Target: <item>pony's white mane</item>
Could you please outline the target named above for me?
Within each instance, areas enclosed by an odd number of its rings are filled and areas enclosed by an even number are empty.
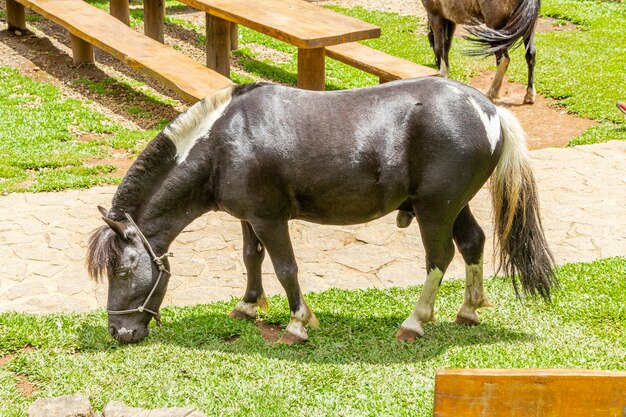
[[[177,150],[176,157],[177,163],[180,164],[185,161],[190,151],[198,140],[208,134],[216,120],[221,116],[224,110],[231,100],[232,96],[233,87],[227,87],[216,92],[206,97],[192,106],[186,111],[180,115],[164,129],[163,133],[175,144]]]

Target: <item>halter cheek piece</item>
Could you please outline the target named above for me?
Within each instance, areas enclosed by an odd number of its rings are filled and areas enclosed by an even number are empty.
[[[171,253],[165,253],[161,256],[157,256],[152,249],[150,244],[132,218],[128,213],[124,213],[131,225],[135,228],[138,235],[151,256],[153,261],[159,270],[159,274],[157,280],[143,304],[137,308],[126,310],[107,310],[107,314],[120,315],[132,314],[138,312],[140,313],[144,311],[153,315],[155,319],[157,326],[161,327],[161,316],[159,311],[154,311],[147,308],[146,307],[159,284],[164,272],[170,275],[172,274],[164,267],[163,259],[174,255]]]

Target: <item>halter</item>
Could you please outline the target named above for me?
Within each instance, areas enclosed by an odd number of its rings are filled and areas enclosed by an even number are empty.
[[[157,280],[143,304],[137,308],[125,310],[107,310],[107,314],[118,315],[123,315],[132,314],[138,312],[140,313],[144,311],[153,315],[155,319],[157,326],[161,327],[161,316],[159,311],[154,311],[147,308],[146,307],[159,284],[164,272],[171,275],[171,273],[164,266],[163,259],[174,255],[171,253],[165,253],[161,256],[157,256],[152,249],[150,244],[132,218],[128,213],[124,213],[129,222],[136,230],[142,242],[148,251],[152,258],[152,260],[157,266],[159,273]]]

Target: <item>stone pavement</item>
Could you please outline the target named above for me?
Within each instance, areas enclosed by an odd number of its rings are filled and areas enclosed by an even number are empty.
[[[89,281],[84,266],[86,244],[91,232],[102,224],[96,205],[109,207],[115,186],[55,193],[11,194],[0,198],[0,311],[34,312],[87,311],[106,306],[106,284]],[[614,141],[603,144],[561,149],[544,149],[531,152],[538,184],[546,233],[559,264],[626,255],[626,142]],[[300,281],[304,291],[321,291],[333,287],[348,289],[374,287],[407,286],[423,282],[425,277],[423,249],[416,224],[406,229],[396,229],[395,213],[373,222],[356,226],[323,226],[297,221],[292,222],[291,231],[300,271]],[[170,262],[173,274],[164,305],[183,305],[225,300],[243,295],[245,284],[244,266],[241,257],[241,234],[239,222],[223,213],[208,213],[195,221],[180,235],[171,248],[175,255]],[[488,192],[484,188],[471,203],[472,210],[490,238],[491,234],[491,212]],[[265,289],[270,294],[283,293],[267,258],[263,267]],[[445,277],[463,277],[464,269],[462,259],[457,255]],[[491,261],[492,243],[489,238],[486,248],[486,276],[494,273]]]

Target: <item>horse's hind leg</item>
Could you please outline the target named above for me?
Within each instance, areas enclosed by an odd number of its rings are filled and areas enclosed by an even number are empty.
[[[297,276],[298,269],[290,239],[287,221],[277,220],[256,220],[251,222],[254,231],[266,248],[271,259],[277,276],[286,293],[290,307],[291,319],[279,343],[293,344],[307,340],[308,334],[305,328],[307,324],[314,328],[319,326],[317,319],[307,305],[302,295]]]
[[[464,259],[466,267],[466,282],[464,300],[462,305],[456,317],[455,323],[475,325],[479,323],[478,316],[476,310],[481,307],[487,307],[491,306],[483,287],[483,256],[485,239],[485,235],[482,229],[477,223],[470,210],[467,204],[458,215],[453,228],[453,236],[458,248]]]
[[[424,335],[423,324],[435,320],[434,311],[435,298],[445,272],[454,255],[454,245],[452,239],[452,227],[453,219],[449,220],[438,215],[432,216],[416,209],[415,211],[426,253],[427,277],[418,301],[412,313],[402,324],[396,335],[399,340],[412,341]]]
[[[437,66],[439,70],[439,75],[443,77],[448,77],[449,72],[448,53],[452,39],[452,35],[454,31],[454,24],[441,16],[430,13],[429,12],[428,17],[430,25],[429,40],[431,40],[431,33],[432,35],[432,39],[431,44],[433,47]],[[450,31],[450,37],[448,40],[447,35]]]
[[[527,92],[524,99],[524,104],[534,104],[536,96],[536,92],[534,86],[534,69],[536,61],[536,50],[534,44],[534,33],[532,33],[528,39],[524,40],[526,51],[525,57],[527,62],[528,68],[528,77]]]
[[[500,91],[503,79],[509,64],[510,60],[507,50],[503,53],[496,54],[497,69],[496,74],[493,81],[491,86],[486,95],[491,101],[498,99],[500,96]]]
[[[254,232],[250,224],[246,221],[241,221],[243,238],[243,257],[247,275],[247,287],[243,298],[236,306],[229,315],[234,318],[244,319],[255,318],[258,308],[262,309],[267,308],[267,300],[262,285],[262,275],[261,268],[265,253],[265,248]]]

